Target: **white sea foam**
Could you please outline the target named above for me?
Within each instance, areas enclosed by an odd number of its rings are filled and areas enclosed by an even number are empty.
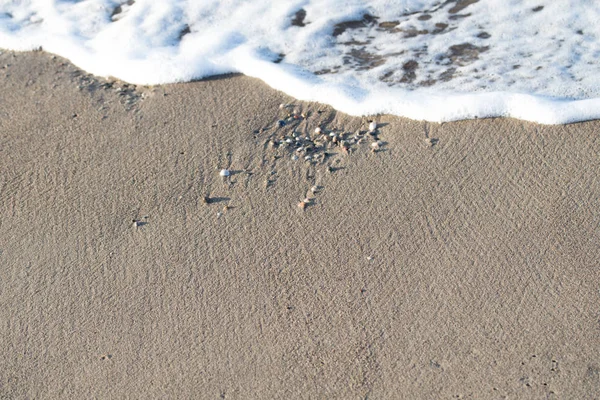
[[[564,123],[600,118],[600,23],[600,2],[584,0],[268,0],[139,0],[126,2],[115,0],[0,0],[0,47],[18,50],[43,49],[67,58],[83,69],[101,76],[111,76],[137,84],[154,84],[186,81],[223,73],[238,72],[261,79],[271,86],[299,99],[327,103],[342,111],[355,115],[386,113],[432,121],[445,121],[477,117],[506,116],[543,123]]]

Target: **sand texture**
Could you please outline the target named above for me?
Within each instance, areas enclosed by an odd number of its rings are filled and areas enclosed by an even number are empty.
[[[381,149],[372,153],[369,141],[352,147],[349,156],[333,146],[317,164],[291,159],[293,151],[268,145],[285,102],[310,116],[298,127],[308,133],[320,122],[325,130],[363,131],[368,123],[321,105],[297,102],[252,78],[235,76],[185,84],[134,88],[88,76],[60,58],[44,53],[16,54],[7,51],[0,56],[0,271],[0,399],[180,398],[224,399],[597,399],[600,395],[600,212],[600,122],[551,127],[498,118],[435,125],[386,116],[378,117]],[[308,193],[312,200],[303,211],[298,204]],[[218,175],[223,167],[233,172],[227,180]]]

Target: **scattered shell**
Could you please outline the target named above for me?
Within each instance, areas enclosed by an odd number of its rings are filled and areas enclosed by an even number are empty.
[[[221,212],[217,212],[216,216],[218,217],[216,218],[219,218],[224,214]]]
[[[288,138],[284,141],[289,144],[293,143],[293,140],[290,138]]]
[[[293,161],[297,161],[298,160],[298,156],[294,154],[292,154],[291,158]]]
[[[307,205],[308,204],[303,201],[302,201],[298,203],[298,207],[303,210],[306,208]]]
[[[382,142],[381,141],[378,141],[371,143],[371,146],[373,150],[379,150],[382,144]]]
[[[369,261],[371,261],[375,258],[371,256],[367,256],[366,259]]]
[[[304,157],[304,160],[307,161],[311,160],[312,157],[309,155],[308,155]]]
[[[315,128],[314,133],[316,134],[320,134],[322,131],[320,127],[316,127],[318,128]]]
[[[317,192],[318,190],[318,186],[314,185],[316,186],[312,186],[310,189],[310,190],[313,194]]]
[[[282,109],[286,108],[287,106],[287,105],[282,103],[282,104],[279,105],[279,108]]]
[[[306,204],[310,204],[311,203],[311,199],[310,198],[306,198],[302,201]]]
[[[374,121],[372,121],[369,125],[369,132],[374,132],[377,128],[377,123]]]
[[[219,173],[220,176],[223,177],[229,177],[231,173],[230,172],[228,169],[222,169]]]

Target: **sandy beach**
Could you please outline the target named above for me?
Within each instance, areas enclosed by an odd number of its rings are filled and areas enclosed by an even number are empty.
[[[306,115],[297,128],[307,134],[319,125],[326,131],[367,131],[368,120],[342,114],[324,105],[299,102],[251,77],[229,76],[189,83],[140,88],[86,74],[63,59],[43,52],[0,54],[0,399],[172,398],[245,399],[600,399],[600,274],[600,121],[550,127],[505,118],[436,124],[378,115],[380,150],[371,152],[372,136],[345,151],[331,144],[316,161],[292,160],[295,151],[268,143],[278,133],[278,121],[294,110]],[[310,200],[304,210],[297,206],[307,195]],[[232,172],[229,178],[218,176],[224,167]]]

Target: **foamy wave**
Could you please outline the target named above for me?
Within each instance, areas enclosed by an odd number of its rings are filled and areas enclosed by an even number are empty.
[[[155,84],[188,81],[218,74],[238,72],[261,79],[271,86],[299,99],[327,103],[339,110],[354,115],[386,113],[437,122],[480,117],[504,116],[550,124],[564,123],[600,118],[600,75],[596,73],[600,50],[600,4],[583,0],[569,2],[544,0],[462,0],[448,1],[424,0],[287,0],[173,0],[165,3],[153,0],[122,1],[106,0],[38,0],[20,1],[0,0],[0,47],[18,50],[43,49],[67,58],[83,69],[100,76],[111,76],[137,84]]]

